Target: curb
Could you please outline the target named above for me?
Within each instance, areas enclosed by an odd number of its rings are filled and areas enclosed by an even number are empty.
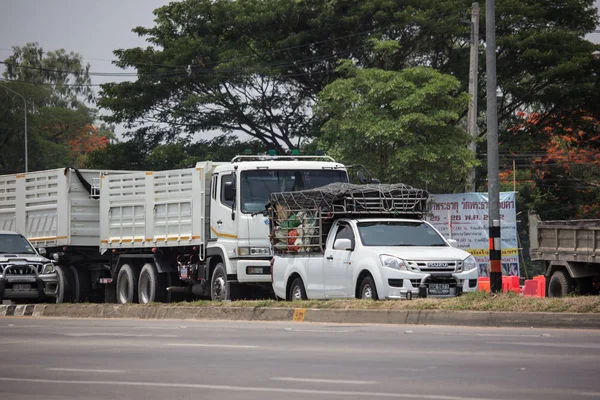
[[[423,310],[308,309],[296,308],[204,307],[126,305],[104,304],[40,304],[36,305],[0,305],[0,317],[9,316],[30,316],[82,318],[122,318],[145,319],[189,319],[212,320],[267,321],[285,321],[331,323],[355,323],[388,324],[468,326],[487,327],[517,327],[583,329],[600,329],[600,314],[580,313],[510,312],[458,311]]]

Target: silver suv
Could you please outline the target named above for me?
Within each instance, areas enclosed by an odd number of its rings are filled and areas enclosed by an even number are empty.
[[[7,231],[0,231],[0,300],[5,299],[29,299],[42,300],[47,297],[56,298],[58,284],[57,275],[52,261],[42,256],[46,249],[36,250],[26,238],[19,233]]]

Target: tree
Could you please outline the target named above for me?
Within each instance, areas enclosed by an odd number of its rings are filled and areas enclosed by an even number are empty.
[[[103,146],[113,134],[112,127],[96,124],[97,116],[96,111],[84,105],[84,101],[89,100],[93,92],[90,86],[89,65],[84,65],[80,55],[62,50],[46,53],[35,43],[30,43],[23,47],[13,47],[14,54],[4,61],[6,68],[3,74],[5,80],[0,81],[0,144],[0,168],[7,172],[24,171],[24,108],[23,100],[17,93],[24,97],[27,104],[29,170],[36,170],[61,167],[68,165],[79,167],[85,165],[85,154],[94,149]]]
[[[326,121],[323,126],[323,141],[331,154],[342,162],[364,164],[376,176],[386,181],[401,182],[427,188],[433,191],[451,191],[464,177],[466,172],[475,161],[466,146],[470,138],[456,123],[466,106],[468,99],[466,94],[460,91],[460,84],[457,79],[425,67],[408,68],[398,72],[357,68],[349,62],[344,62],[340,68],[347,78],[339,79],[327,86],[320,95],[317,111]]]
[[[119,142],[110,144],[89,154],[86,166],[90,168],[109,169],[154,170],[162,170],[193,167],[199,161],[229,161],[237,155],[244,154],[247,149],[253,154],[260,154],[265,152],[266,148],[259,142],[255,140],[243,142],[233,137],[222,135],[209,140],[200,140],[194,143],[182,140],[162,145],[155,145],[137,138],[124,142]]]
[[[569,117],[548,116],[542,113],[527,113],[522,111],[517,113],[518,122],[503,137],[503,147],[510,150],[514,157],[527,152],[527,157],[520,163],[518,180],[520,197],[526,209],[536,210],[543,219],[600,218],[600,146],[600,125],[598,120],[580,110],[574,110]],[[501,178],[512,187],[512,172],[507,164]]]
[[[26,82],[33,84],[52,87],[51,91],[41,104],[37,102],[37,106],[47,106],[76,109],[85,101],[90,102],[94,100],[95,94],[91,86],[91,80],[89,74],[90,65],[84,63],[81,55],[73,52],[68,53],[63,49],[45,53],[38,43],[27,43],[24,47],[13,46],[13,54],[2,62],[6,68],[3,73],[4,79]]]
[[[100,104],[113,112],[110,122],[125,122],[134,130],[145,124],[169,126],[160,130],[161,140],[211,130],[219,130],[228,133],[241,131],[279,150],[304,144],[318,135],[320,123],[313,118],[312,108],[319,91],[339,77],[334,70],[341,59],[352,59],[358,67],[396,70],[423,65],[454,75],[466,90],[468,78],[469,27],[463,21],[472,1],[460,0],[245,0],[184,0],[156,9],[156,26],[148,28],[140,27],[133,30],[147,39],[151,47],[116,50],[119,66],[137,68],[139,79],[135,82],[104,85]],[[500,127],[508,127],[515,110],[525,107],[552,110],[551,116],[572,109],[574,105],[599,104],[596,75],[598,66],[592,62],[593,45],[582,38],[597,25],[597,13],[591,0],[507,0],[497,4],[498,36],[498,82],[504,94],[500,107]],[[480,79],[480,110],[485,109],[484,79]],[[480,74],[484,74],[485,63],[481,62]]]

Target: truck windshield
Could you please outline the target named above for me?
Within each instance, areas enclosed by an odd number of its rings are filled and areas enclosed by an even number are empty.
[[[425,223],[418,221],[370,221],[368,222],[357,222],[358,229],[363,245],[368,246],[448,246],[443,239],[435,230]]]
[[[264,210],[271,193],[275,192],[304,190],[324,186],[331,183],[338,182],[348,182],[347,172],[343,170],[306,170],[302,171],[294,170],[254,170],[241,172],[241,211],[244,213],[252,213]]]
[[[9,253],[18,254],[34,254],[36,253],[32,246],[21,236],[16,234],[0,234],[0,254],[5,254]]]

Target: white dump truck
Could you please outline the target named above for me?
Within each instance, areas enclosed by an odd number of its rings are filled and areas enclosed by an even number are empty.
[[[0,176],[0,230],[11,230],[20,232],[39,248],[43,248],[55,260],[58,279],[57,302],[103,301],[124,303],[169,301],[184,295],[221,300],[250,296],[271,289],[269,231],[266,205],[272,192],[308,189],[326,185],[333,182],[349,182],[346,167],[327,156],[299,156],[245,155],[236,157],[230,162],[198,162],[194,168],[160,171],[112,171],[59,169]]]

